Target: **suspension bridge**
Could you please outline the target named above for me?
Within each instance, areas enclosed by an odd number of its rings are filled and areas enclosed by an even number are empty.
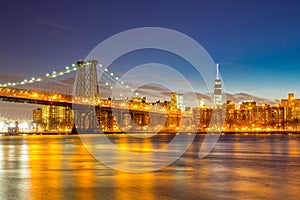
[[[77,98],[77,103],[81,103],[86,104],[90,103],[94,104],[98,102],[86,101],[91,93],[97,93],[99,99],[99,83],[103,88],[105,87],[112,90],[119,78],[105,68],[103,68],[101,64],[97,64],[97,61],[87,61],[89,62],[80,61],[70,66],[66,66],[63,70],[51,72],[39,77],[34,77],[15,82],[8,82],[0,84],[0,97],[2,101],[33,103],[38,104],[63,105],[75,103],[75,96],[82,97],[82,102]],[[97,69],[103,70],[101,80],[97,78]],[[76,78],[68,75],[78,71]],[[122,82],[121,82],[126,88],[131,88]],[[75,92],[73,87],[76,81]],[[105,81],[105,83],[101,83],[100,81]],[[58,79],[62,77],[64,79]]]
[[[61,70],[49,72],[41,76],[13,82],[0,83],[0,101],[35,104],[65,107],[73,110],[74,122],[76,130],[90,130],[101,129],[108,132],[123,131],[129,130],[133,131],[150,130],[154,131],[163,127],[179,127],[179,118],[180,112],[176,110],[166,113],[164,107],[160,105],[149,104],[142,100],[137,102],[129,101],[129,97],[125,97],[122,93],[119,93],[119,100],[113,100],[112,92],[107,92],[108,90],[113,91],[116,86],[119,86],[130,92],[134,97],[138,98],[139,93],[135,91],[131,84],[121,81],[119,77],[100,64],[95,60],[89,61],[79,61],[76,63],[65,67]],[[149,111],[152,113],[151,122],[157,126],[149,127],[150,121]],[[158,123],[165,119],[168,118],[165,124]],[[98,74],[103,74],[99,78]],[[106,92],[107,96],[103,97]]]

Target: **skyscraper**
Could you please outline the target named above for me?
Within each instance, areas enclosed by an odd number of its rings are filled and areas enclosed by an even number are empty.
[[[214,106],[218,107],[222,105],[223,104],[222,95],[222,84],[221,80],[219,76],[219,64],[217,64],[217,73],[216,78],[214,82]]]
[[[184,111],[185,109],[185,107],[183,101],[183,94],[177,94],[176,92],[172,92],[171,95],[171,104],[170,109],[172,110],[181,109],[179,110]]]
[[[183,101],[183,94],[177,94],[176,97],[177,104],[177,108],[181,110],[182,111],[186,110],[185,109],[185,107]]]
[[[170,110],[171,109],[172,110],[176,110],[177,108],[177,94],[174,92],[171,93]]]

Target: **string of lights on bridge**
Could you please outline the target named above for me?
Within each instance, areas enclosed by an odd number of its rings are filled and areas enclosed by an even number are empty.
[[[103,67],[100,63],[99,65],[97,65],[101,68],[100,69],[104,71],[104,72],[107,76],[108,77],[114,82],[117,84],[120,79],[119,77],[114,75],[114,73],[108,71],[108,69]],[[130,92],[134,92],[134,89],[133,89],[128,85],[123,82],[125,81],[121,81],[119,85],[124,86],[121,88],[125,87],[126,89],[132,91]],[[105,85],[109,87],[112,91],[115,87],[116,86],[110,86],[108,82],[105,82]],[[140,94],[137,92],[134,94],[137,96]],[[123,95],[121,92],[120,94],[121,98]]]
[[[46,73],[45,75],[38,77],[33,77],[30,79],[25,79],[21,81],[17,82],[8,82],[0,84],[0,87],[8,87],[19,86],[33,83],[40,82],[44,80],[58,78],[56,77],[62,76],[69,73],[77,71],[77,67],[76,64],[72,64],[71,66],[67,66],[62,70],[58,71],[54,71],[51,73]],[[110,89],[113,90],[119,80],[119,77],[114,74],[115,73],[109,72],[107,68],[104,68],[102,64],[98,64],[98,65],[103,72],[114,84],[110,84],[110,83],[106,81],[104,84],[106,86]],[[122,81],[118,84],[129,90],[133,93],[134,92],[134,89]],[[140,94],[137,92],[134,93],[137,96]],[[120,93],[120,97],[123,97],[123,95],[124,94]]]
[[[75,64],[70,65],[72,66],[66,66],[65,69],[58,71],[54,71],[51,73],[47,73],[43,76],[35,78],[35,77],[30,78],[32,79],[24,79],[23,81],[17,82],[9,82],[1,84],[0,83],[0,87],[16,86],[28,84],[36,82],[39,82],[43,80],[55,78],[62,75],[70,73],[77,70],[77,68]]]

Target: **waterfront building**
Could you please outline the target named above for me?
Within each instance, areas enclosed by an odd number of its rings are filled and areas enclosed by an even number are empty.
[[[284,128],[287,130],[298,130],[298,125],[300,118],[300,99],[296,98],[295,98],[293,93],[289,93],[288,95],[288,99],[281,99],[281,106],[285,107],[284,108],[284,120],[283,118],[284,124]]]
[[[226,104],[226,108],[225,123],[226,121],[225,126],[225,128],[228,130],[233,130],[234,126],[234,121],[235,123],[236,119],[235,104],[232,101],[228,100]]]
[[[212,113],[212,108],[204,105],[204,106],[192,109],[193,113],[192,111],[193,117],[192,115],[193,123],[198,127],[196,127],[198,131],[203,132],[203,131],[207,131],[209,127],[211,119]]]
[[[40,108],[36,108],[38,109],[34,109],[33,112],[33,131],[37,131],[41,130],[42,120],[42,109]]]
[[[237,105],[229,100],[224,104],[219,104],[212,106],[205,106],[204,103],[195,108],[187,107],[184,109],[179,109],[180,101],[182,94],[171,93],[169,101],[159,101],[152,103],[147,102],[145,97],[136,97],[130,100],[117,100],[112,102],[112,99],[101,100],[101,107],[96,107],[97,125],[104,131],[110,132],[117,131],[154,131],[158,130],[165,131],[184,131],[197,130],[202,132],[218,130],[222,126],[224,131],[295,131],[300,130],[300,99],[295,98],[293,93],[289,94],[287,99],[282,99],[280,104],[272,105],[264,103],[260,105],[253,101],[244,101]],[[50,105],[44,105],[40,108],[33,110],[32,131],[58,131],[56,132],[71,130],[74,125],[74,111],[69,107]],[[89,128],[90,122],[83,121],[84,128]],[[91,119],[89,114],[81,113],[87,117],[81,119]],[[216,87],[218,92],[219,82]],[[218,98],[214,98],[216,103]]]
[[[34,109],[33,112],[33,123],[41,123],[42,121],[42,109],[40,108],[36,108],[38,109]]]
[[[70,131],[72,128],[74,124],[74,112],[68,107],[52,105],[42,105],[42,108],[37,109],[33,111],[34,113],[34,124],[35,122],[37,128],[36,131],[44,131],[48,132],[55,131],[59,132],[64,131]]]

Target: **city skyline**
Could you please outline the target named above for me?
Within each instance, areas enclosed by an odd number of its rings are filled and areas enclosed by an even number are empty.
[[[236,96],[229,94],[222,94],[222,90],[221,85],[222,80],[219,76],[219,64],[216,65],[216,75],[213,96],[209,96],[208,94],[195,93],[198,99],[197,102],[192,102],[192,104],[188,104],[194,99],[189,99],[189,91],[185,91],[179,95],[182,103],[180,107],[183,112],[186,106],[190,108],[196,108],[200,105],[205,105],[209,107],[216,105],[220,106],[228,100],[229,100],[233,103],[237,104],[237,106],[242,105],[245,103],[253,102],[256,106],[266,105],[271,106],[275,106],[281,102],[279,101],[270,101],[267,99],[260,98],[253,96],[245,94],[240,94]],[[42,106],[35,104],[29,104],[1,102],[1,116],[5,118],[9,121],[13,120],[22,121],[32,121],[32,110]],[[138,98],[145,98],[145,103],[155,103],[157,100],[161,102],[166,102],[170,101],[170,94],[175,92],[168,90],[158,85],[154,86],[148,85],[145,89],[141,88],[132,94],[133,96],[128,99],[128,97],[120,97],[115,100],[122,100]],[[35,82],[39,85],[35,86],[29,86],[29,88],[42,87],[41,85],[45,85],[45,83],[38,84],[42,81],[47,78],[54,79],[65,74],[69,78],[68,74],[78,67],[78,61],[77,65],[73,64],[60,71],[54,71],[50,74],[46,73],[46,75],[41,77],[37,77],[23,81],[21,80],[18,82],[10,82],[0,85],[2,87],[10,87],[16,85],[22,86],[24,83],[27,89],[25,82],[30,83]],[[100,98],[104,100],[110,97],[111,85],[106,85],[107,83],[103,82],[101,83],[106,86],[101,86]],[[39,98],[43,92],[42,90],[38,96],[39,91],[28,89],[32,96],[33,94],[33,99]],[[51,81],[47,88],[58,88]],[[107,71],[106,74],[110,77],[111,75],[114,80],[118,77]],[[103,92],[106,87],[108,91],[107,96],[103,96]],[[124,83],[124,88],[128,88],[128,83]],[[149,89],[157,92],[151,93],[147,92]],[[20,111],[22,111],[22,115],[18,115]],[[2,95],[6,95],[3,91],[2,89]],[[59,91],[55,96],[60,95]],[[46,95],[44,98],[49,99]],[[224,97],[229,96],[228,99]],[[116,83],[112,83],[113,85]],[[18,91],[22,91],[22,89]]]
[[[79,114],[83,119],[75,122],[78,117],[78,105],[85,106],[94,106],[95,111],[92,115],[97,116],[97,122],[94,126],[99,128],[105,132],[140,131],[153,131],[157,130],[170,131],[190,131],[205,132],[213,130],[221,130],[225,132],[238,132],[242,131],[261,132],[276,131],[274,132],[298,131],[298,126],[300,115],[300,99],[296,98],[293,93],[288,93],[288,99],[281,99],[281,102],[274,105],[264,103],[260,105],[259,102],[251,100],[241,102],[237,105],[231,100],[223,98],[222,89],[222,80],[219,73],[219,64],[216,64],[216,75],[214,81],[213,104],[207,104],[206,98],[197,99],[197,105],[191,106],[184,101],[184,94],[171,91],[168,94],[169,98],[162,101],[149,101],[147,96],[141,96],[124,82],[120,82],[123,89],[127,88],[132,90],[133,94],[130,98],[124,96],[120,93],[121,98],[117,99],[108,97],[106,98],[101,97],[98,89],[99,85],[99,80],[97,77],[97,67],[99,70],[103,67],[95,60],[89,61],[79,61],[75,64],[66,66],[64,70],[48,73],[42,77],[35,77],[18,82],[11,82],[0,85],[1,99],[10,102],[42,104],[41,108],[33,109],[33,116],[29,123],[20,118],[12,121],[2,117],[0,124],[0,132],[8,130],[15,132],[32,133],[43,131],[47,133],[56,132],[73,132],[72,128],[76,123],[76,129],[82,129],[88,123],[89,129],[91,125],[90,119],[86,122],[85,118],[91,114]],[[77,77],[74,83],[76,90],[75,94],[67,94],[56,92],[33,90],[34,86],[32,84],[37,83],[37,87],[40,87],[39,83],[65,75],[69,75],[73,71],[78,71]],[[114,87],[119,80],[113,73],[105,69],[104,72],[113,82]],[[167,114],[165,124],[158,123],[165,114]],[[114,88],[107,83],[103,84],[110,90]],[[12,86],[25,86],[25,88],[9,88]],[[214,123],[214,119],[218,120],[218,125]],[[219,114],[213,116],[215,111]],[[114,112],[114,108],[120,111]],[[27,83],[31,86],[26,87]]]
[[[19,2],[17,6],[9,2],[3,2],[1,8],[3,30],[0,34],[2,43],[0,50],[1,66],[1,75],[8,75],[22,77],[38,76],[47,71],[65,66],[79,59],[84,59],[88,52],[99,43],[114,34],[132,28],[154,26],[170,28],[184,33],[196,40],[206,49],[216,63],[220,63],[220,69],[226,92],[231,93],[246,93],[273,100],[284,98],[286,93],[293,92],[298,96],[299,70],[298,58],[300,53],[299,40],[300,26],[298,22],[299,14],[297,10],[299,2],[267,1],[214,1],[209,3],[205,1],[184,3],[164,2],[155,2],[150,4],[134,1],[125,3],[93,2],[88,3],[90,10],[83,15],[76,15],[87,4],[83,2],[64,2],[54,1],[46,4],[38,2],[29,3]],[[122,66],[116,69],[116,73],[124,72],[135,65],[152,59],[157,60],[176,68],[185,68],[186,64],[179,60],[174,61],[172,56],[167,56],[168,60],[163,60],[160,55],[153,54],[150,58],[145,58],[138,53],[125,59]],[[142,15],[144,20],[139,20],[135,15]],[[188,76],[192,78],[192,72],[187,71]]]

